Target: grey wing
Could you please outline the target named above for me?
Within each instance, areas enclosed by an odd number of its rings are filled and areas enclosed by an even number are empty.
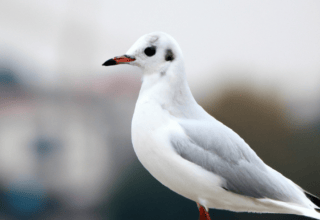
[[[278,172],[267,166],[245,142],[242,138],[229,128],[214,119],[211,121],[202,121],[190,120],[178,121],[185,132],[186,136],[182,137],[176,136],[171,136],[171,143],[177,153],[183,158],[200,166],[205,169],[218,175],[225,181],[221,187],[227,190],[235,193],[250,197],[259,198],[268,198],[288,202],[292,202],[306,206],[308,200],[301,189],[291,181]]]

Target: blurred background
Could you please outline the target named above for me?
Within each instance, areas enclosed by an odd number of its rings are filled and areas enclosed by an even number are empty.
[[[176,194],[160,184],[145,170],[137,159],[132,148],[130,132],[131,120],[141,84],[141,71],[135,67],[123,65],[105,68],[101,66],[104,61],[115,56],[124,54],[140,36],[153,31],[163,31],[173,36],[179,43],[183,50],[190,87],[197,101],[212,115],[240,134],[265,162],[313,194],[320,197],[320,1],[288,1],[222,0],[176,1],[164,0],[158,1],[54,0],[14,0],[0,2],[0,192],[0,219],[81,219],[85,220],[116,219],[198,219],[198,212],[196,204]],[[211,209],[212,219],[308,219],[303,217],[284,215],[236,213]]]

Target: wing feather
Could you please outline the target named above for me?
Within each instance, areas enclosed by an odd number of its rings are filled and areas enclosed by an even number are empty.
[[[185,159],[198,165],[205,169],[218,175],[224,179],[223,188],[229,191],[245,196],[257,198],[267,198],[300,204],[304,206],[309,202],[301,189],[290,180],[285,177],[265,164],[248,145],[243,139],[232,130],[213,118],[212,122],[195,120],[187,120],[179,121],[180,126],[185,130],[185,136],[172,136],[171,141],[172,145],[178,154]]]

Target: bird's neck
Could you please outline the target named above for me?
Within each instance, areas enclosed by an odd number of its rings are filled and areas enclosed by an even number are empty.
[[[170,67],[172,68],[168,68],[166,72],[162,73],[159,71],[151,73],[144,73],[143,77],[143,81],[139,96],[139,102],[150,102],[158,104],[163,108],[169,109],[184,109],[185,107],[194,105],[196,102],[191,92],[187,82],[183,67],[176,68],[175,66]]]

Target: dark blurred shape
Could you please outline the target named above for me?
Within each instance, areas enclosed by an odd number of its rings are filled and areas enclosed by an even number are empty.
[[[5,213],[18,219],[28,219],[33,218],[42,213],[46,206],[48,199],[45,190],[40,182],[33,180],[27,180],[23,181],[19,181],[15,182],[9,186],[6,190],[4,194],[4,202],[6,205]]]
[[[13,71],[12,68],[5,66],[0,66],[0,107],[6,107],[8,103],[13,101],[14,99],[18,99],[21,97],[25,96],[24,91],[25,93],[24,88],[19,77],[16,72]]]
[[[60,142],[54,138],[50,138],[46,136],[39,136],[36,140],[34,146],[35,144],[36,149],[36,153],[37,152],[39,156],[44,157],[45,157],[49,155],[57,148],[62,144]]]
[[[17,86],[19,83],[17,78],[12,70],[7,68],[1,67],[0,68],[0,86]]]

